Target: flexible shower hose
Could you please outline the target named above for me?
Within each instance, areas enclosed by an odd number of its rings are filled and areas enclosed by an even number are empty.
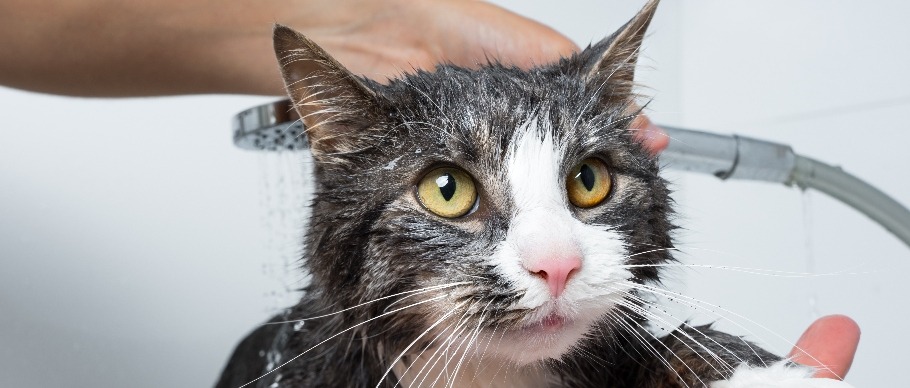
[[[798,155],[789,146],[736,135],[727,136],[673,127],[663,126],[671,140],[668,147],[659,158],[670,168],[711,174],[723,179],[741,179],[774,182],[790,186],[795,185],[803,189],[816,189],[854,208],[878,223],[910,247],[910,211],[905,207],[881,191],[840,168],[806,157]]]

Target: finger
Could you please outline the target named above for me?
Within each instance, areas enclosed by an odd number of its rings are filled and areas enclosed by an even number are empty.
[[[631,128],[635,129],[634,138],[641,142],[645,149],[649,151],[652,155],[656,155],[666,149],[669,143],[669,138],[663,130],[654,124],[648,117],[643,114],[639,114],[631,124]]]
[[[832,315],[818,319],[805,331],[789,355],[795,362],[805,365],[815,367],[819,369],[814,377],[842,379],[850,369],[860,338],[860,330],[855,321],[848,317],[841,315]]]

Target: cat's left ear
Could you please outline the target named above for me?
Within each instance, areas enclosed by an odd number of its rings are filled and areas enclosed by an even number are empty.
[[[585,49],[573,59],[580,61],[581,68],[580,75],[590,85],[604,88],[606,103],[620,103],[632,96],[634,73],[637,60],[645,33],[655,13],[659,0],[650,0],[632,19],[612,35]]]
[[[376,93],[366,85],[364,81],[353,74],[310,39],[288,27],[276,25],[274,32],[274,46],[286,87],[295,109],[303,121],[312,153],[318,159],[351,152],[363,146],[356,141],[367,136],[379,117]]]

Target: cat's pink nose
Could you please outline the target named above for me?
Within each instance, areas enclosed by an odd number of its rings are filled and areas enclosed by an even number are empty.
[[[531,273],[542,278],[548,285],[553,297],[559,297],[565,289],[569,277],[581,268],[581,260],[577,257],[573,256],[565,257],[550,258],[538,261],[526,267]]]

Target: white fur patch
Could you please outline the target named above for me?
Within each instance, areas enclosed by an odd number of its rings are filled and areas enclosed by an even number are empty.
[[[767,367],[752,367],[745,364],[738,366],[730,380],[722,381],[717,381],[710,384],[710,388],[853,388],[850,384],[839,380],[818,378],[810,378],[815,370],[809,367],[788,365],[786,361],[782,361]]]
[[[504,347],[500,351],[519,363],[529,362],[565,354],[588,331],[590,324],[611,309],[629,287],[619,285],[631,277],[629,271],[620,267],[627,255],[620,235],[606,226],[584,224],[575,217],[566,198],[562,166],[563,151],[556,145],[551,130],[540,127],[534,119],[517,132],[507,157],[508,181],[515,207],[507,236],[492,258],[497,271],[518,290],[525,292],[514,307],[520,309],[537,309],[528,322],[542,319],[550,313],[557,312],[573,321],[573,325],[556,338],[539,341],[539,352],[524,346],[508,349],[508,341],[503,341]],[[545,281],[529,272],[524,262],[545,259],[550,255],[571,255],[581,258],[581,268],[569,278],[564,292],[555,301]]]

